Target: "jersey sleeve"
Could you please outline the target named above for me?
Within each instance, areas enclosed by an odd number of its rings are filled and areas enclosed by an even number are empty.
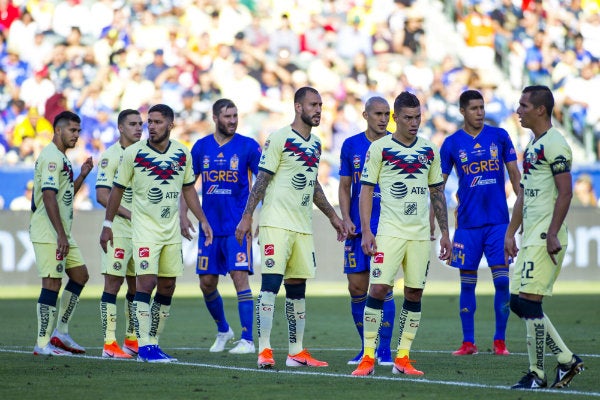
[[[118,168],[114,179],[113,184],[119,187],[124,189],[132,186],[131,181],[133,176],[134,168],[134,159],[137,153],[137,145],[134,150],[134,146],[130,146],[126,148],[123,154],[123,158]]]
[[[60,179],[60,170],[62,167],[62,161],[54,157],[45,157],[39,160],[40,165],[39,165],[41,176],[41,191],[48,190],[52,190],[55,192],[59,192]]]
[[[501,128],[501,133],[503,140],[503,152],[502,156],[505,163],[511,162],[517,160],[517,154],[512,141],[507,131]]]
[[[367,152],[365,157],[365,161],[361,177],[361,184],[364,184],[374,186],[378,183],[379,175],[382,165],[382,152],[380,147],[378,141],[371,144]]]
[[[269,138],[266,142],[260,160],[258,168],[270,174],[275,174],[279,167],[281,161],[282,153],[282,146],[281,139],[284,135],[280,135],[276,133],[271,134]]]
[[[195,184],[195,177],[192,164],[193,163],[191,154],[188,148],[182,145],[181,147],[185,155],[186,159],[184,169],[183,186],[187,186]]]
[[[437,186],[443,183],[442,171],[441,166],[441,160],[440,153],[436,147],[432,143],[433,159],[431,163],[431,168],[429,169],[428,182],[428,186]]]
[[[110,158],[106,152],[101,155],[100,161],[98,164],[98,170],[96,182],[96,188],[111,188],[113,183],[116,171],[118,167],[118,160],[115,160],[115,157]]]
[[[339,176],[353,176],[352,160],[350,159],[349,152],[350,154],[348,140],[343,143],[340,154],[340,163]]]
[[[451,141],[448,137],[443,143],[440,150],[441,171],[443,174],[450,175],[453,167],[454,165],[454,161],[452,155],[452,146]]]
[[[550,166],[551,171],[553,176],[563,173],[571,171],[572,157],[572,153],[570,148],[565,140],[561,138],[563,140],[556,141],[552,146],[548,146],[544,149],[546,157]]]
[[[201,169],[202,163],[202,149],[200,140],[198,140],[193,146],[191,152],[191,157],[194,175],[200,175],[202,171]]]
[[[249,139],[249,167],[253,174],[256,175],[258,174],[259,164],[261,159],[262,151],[259,143],[253,139]]]

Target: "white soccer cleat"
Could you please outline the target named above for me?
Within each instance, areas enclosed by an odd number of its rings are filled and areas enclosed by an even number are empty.
[[[49,342],[46,346],[42,347],[40,347],[36,344],[34,347],[33,354],[36,355],[40,355],[61,356],[65,356],[72,355],[72,353],[63,349],[56,347],[50,343]]]
[[[212,346],[210,347],[209,351],[212,352],[222,352],[225,348],[226,343],[234,338],[234,333],[232,329],[231,330],[231,326],[227,332],[218,332],[216,336],[216,339]]]
[[[251,354],[255,353],[255,346],[253,342],[245,339],[242,339],[237,342],[236,346],[229,350],[229,353],[234,354]]]
[[[72,353],[81,354],[86,353],[85,348],[79,345],[72,339],[68,333],[64,334],[55,329],[51,337],[50,343],[55,346],[64,350],[66,350]]]

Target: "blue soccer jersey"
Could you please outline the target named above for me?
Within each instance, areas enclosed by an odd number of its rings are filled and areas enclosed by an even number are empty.
[[[477,136],[473,137],[461,129],[446,138],[441,148],[442,173],[449,176],[454,166],[459,180],[457,219],[457,227],[464,228],[475,228],[489,225],[504,224],[509,223],[509,216],[505,191],[505,163],[517,160],[516,152],[508,133],[503,129],[484,125],[483,129]]]
[[[253,139],[236,133],[232,139],[221,147],[212,135],[206,136],[195,143],[191,151],[192,156],[194,173],[201,178],[202,186],[202,208],[213,230],[214,236],[221,236],[234,235],[237,224],[240,220],[250,192],[250,186],[252,174],[257,174],[261,152],[260,145]]]
[[[342,145],[340,157],[340,167],[339,176],[348,176],[352,177],[351,186],[350,213],[351,220],[356,227],[356,234],[362,233],[360,222],[359,207],[359,198],[362,185],[360,181],[367,151],[372,142],[367,137],[364,131],[346,139]],[[372,211],[371,216],[371,231],[376,235],[379,220],[381,196],[379,185],[376,185],[374,190]]]

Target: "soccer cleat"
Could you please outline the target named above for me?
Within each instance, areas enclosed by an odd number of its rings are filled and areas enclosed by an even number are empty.
[[[103,347],[102,356],[104,358],[130,359],[132,356],[122,350],[119,346],[116,341],[112,341],[114,342],[107,344],[106,342]]]
[[[158,351],[160,355],[164,357],[169,359],[171,361],[169,362],[174,362],[178,361],[178,359],[169,355],[166,353],[157,345]]]
[[[327,367],[329,363],[322,361],[318,360],[312,357],[308,350],[304,349],[301,352],[295,355],[288,355],[286,362],[286,366],[291,367],[301,367],[305,366],[314,367]]]
[[[391,352],[390,349],[378,349],[377,352],[377,361],[378,365],[383,366],[389,366],[394,365],[394,362],[391,356]]]
[[[453,352],[452,355],[457,356],[471,355],[478,354],[478,350],[474,343],[470,342],[463,342],[461,346],[458,350]]]
[[[236,346],[229,350],[229,353],[234,354],[250,354],[255,353],[255,346],[253,342],[245,339],[242,339],[236,342]]]
[[[50,339],[50,343],[55,346],[68,351],[75,354],[81,354],[85,353],[85,349],[79,345],[72,339],[68,333],[64,334],[55,329]]]
[[[259,369],[272,369],[275,364],[273,357],[272,349],[268,348],[266,348],[261,352],[259,353],[258,358],[257,364]]]
[[[50,343],[43,347],[40,347],[36,344],[34,347],[33,354],[36,355],[65,356],[70,355],[72,355],[72,353],[63,349],[56,347]]]
[[[536,372],[530,371],[524,376],[523,376],[519,382],[511,387],[511,389],[532,389],[545,388],[547,385],[547,380],[539,377]]]
[[[145,346],[139,346],[138,358],[137,360],[141,362],[156,363],[169,363],[175,361],[170,357],[161,351],[158,345],[149,345]]]
[[[233,331],[230,327],[227,332],[219,332],[217,333],[215,341],[208,351],[212,352],[222,352],[225,348],[226,343],[234,338],[234,333]]]
[[[374,374],[375,364],[375,360],[369,356],[365,354],[362,358],[356,369],[352,373],[353,376],[366,376]]]
[[[558,364],[556,368],[557,372],[555,381],[551,387],[556,388],[562,388],[567,387],[575,376],[584,370],[584,364],[582,359],[578,355],[573,354],[572,360],[570,364]]]
[[[361,351],[352,359],[347,362],[348,365],[358,365],[363,357],[363,351],[361,348]]]
[[[425,374],[421,371],[416,369],[411,363],[415,362],[414,360],[410,360],[407,355],[403,357],[397,357],[394,361],[394,366],[392,370],[393,374],[398,374],[402,373],[407,375],[411,375],[420,376]]]
[[[495,355],[510,355],[510,352],[507,350],[506,345],[504,340],[501,340],[497,339],[499,340],[494,340],[493,349]]]
[[[136,356],[138,353],[138,343],[137,339],[126,339],[125,338],[124,343],[122,348],[125,353],[127,353],[132,356]]]

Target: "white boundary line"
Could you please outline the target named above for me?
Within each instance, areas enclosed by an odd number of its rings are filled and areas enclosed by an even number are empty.
[[[313,370],[281,369],[263,370],[252,368],[229,366],[217,364],[186,362],[177,361],[168,364],[235,371],[245,372],[310,376],[351,379],[363,379],[393,382],[408,382],[424,384],[450,386],[468,388],[480,388],[519,392],[524,391],[515,391],[508,386],[492,385],[455,381],[438,381],[425,378],[413,378],[405,377],[397,378],[389,376],[380,376],[374,375],[362,377],[357,377],[346,374],[319,372]],[[589,392],[565,389],[536,389],[535,392],[562,394],[562,396],[578,396],[580,395],[600,398],[600,392]],[[114,362],[138,362],[135,360],[118,360],[96,356],[82,355],[74,355],[70,356],[60,356],[64,357],[80,358]],[[32,354],[31,350],[28,351],[4,348],[0,347],[0,353]],[[166,350],[202,350],[199,348],[170,348]],[[349,349],[320,349],[318,350],[341,351],[349,351]],[[420,352],[439,353],[443,353],[440,351],[422,351]],[[597,357],[600,355],[583,355],[581,356],[592,357]]]

